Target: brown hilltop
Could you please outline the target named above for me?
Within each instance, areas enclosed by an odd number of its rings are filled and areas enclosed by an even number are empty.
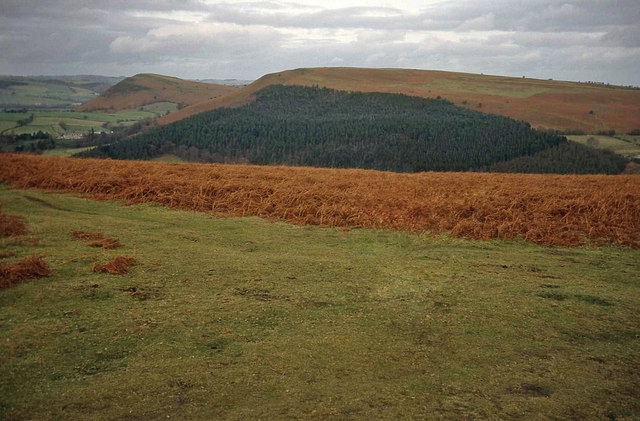
[[[256,91],[271,84],[318,86],[351,91],[398,93],[423,97],[443,97],[459,105],[484,112],[494,113],[529,122],[536,128],[579,129],[589,133],[613,129],[620,133],[640,128],[640,90],[636,89],[597,84],[496,76],[438,71],[399,69],[330,68],[307,68],[269,74],[249,85],[220,97],[189,106],[161,118],[159,124],[167,124],[198,113],[222,107],[238,107],[251,102]]]
[[[190,105],[213,99],[238,89],[237,88],[224,85],[188,81],[173,77],[154,74],[140,74],[127,78],[110,88],[102,95],[80,106],[76,111],[116,111],[135,108],[158,102],[170,102]]]

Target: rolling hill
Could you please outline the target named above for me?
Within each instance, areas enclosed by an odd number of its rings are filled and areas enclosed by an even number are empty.
[[[445,100],[430,99],[398,94],[350,92],[314,87],[271,85],[257,92],[255,101],[238,108],[223,108],[199,114],[130,138],[114,138],[106,145],[87,152],[83,156],[129,159],[149,159],[166,154],[174,154],[189,161],[212,162],[246,162],[262,165],[287,165],[344,168],[361,168],[405,172],[438,171],[473,171],[587,173],[619,173],[625,168],[624,158],[575,144],[569,145],[566,138],[531,129],[528,123],[493,114],[487,114],[459,107]]]
[[[116,111],[128,109],[133,109],[150,104],[161,103],[168,103],[190,105],[213,99],[236,90],[237,88],[225,85],[188,81],[173,77],[154,74],[139,74],[123,80],[109,89],[102,95],[80,106],[77,110],[82,112],[93,111]]]
[[[548,128],[562,130],[579,130],[589,133],[610,130],[625,132],[640,128],[640,89],[584,83],[495,76],[437,71],[400,69],[326,68],[305,68],[270,74],[241,89],[223,96],[189,106],[168,115],[159,120],[160,125],[177,121],[191,115],[223,107],[236,107],[253,102],[255,92],[269,85],[276,84],[327,87],[340,90],[370,92],[400,93],[414,96],[434,98],[440,96],[464,107],[488,113],[493,113],[529,122],[534,128]]]
[[[103,93],[109,88],[124,78],[92,75],[77,75],[75,76],[31,76],[27,77],[17,76],[0,76],[0,107],[7,109],[22,109],[37,110],[60,109],[74,109],[84,102],[88,101]]]

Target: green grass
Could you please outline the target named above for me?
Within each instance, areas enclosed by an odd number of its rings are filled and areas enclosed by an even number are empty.
[[[42,155],[47,156],[72,157],[75,154],[89,150],[93,148],[93,146],[88,147],[72,148],[61,146],[63,147],[57,147],[53,149],[43,151]]]
[[[18,125],[17,124],[15,121],[11,121],[7,120],[5,121],[0,121],[0,133],[1,133],[10,129]]]
[[[34,106],[79,105],[97,96],[91,90],[83,88],[67,86],[60,84],[32,80],[24,85],[15,85],[4,89],[0,89],[0,104],[8,104],[24,106]]]
[[[160,162],[185,162],[185,160],[175,155],[171,154],[165,154],[151,159],[151,161]]]
[[[144,111],[151,112],[159,116],[165,115],[166,114],[177,110],[177,104],[172,102],[155,102],[157,103],[148,104],[141,107]]]
[[[256,218],[222,218],[146,205],[138,206],[6,188],[0,190],[0,200],[7,213],[27,215],[29,234],[40,239],[39,246],[15,245],[0,239],[0,251],[14,251],[19,259],[32,253],[45,255],[56,276],[0,291],[0,418],[9,419],[375,419],[637,419],[640,415],[640,251],[620,248],[546,248],[522,242],[487,242],[428,237],[384,230],[340,230],[272,223]],[[127,276],[92,273],[91,264],[118,255],[132,256],[140,261]],[[114,250],[95,249],[70,239],[72,230],[97,231],[118,239],[125,247]]]
[[[615,137],[598,135],[571,135],[566,137],[572,141],[596,148],[601,149],[608,149],[619,154],[626,155],[636,155],[640,154],[640,137],[636,136],[622,135],[616,135]]]
[[[35,133],[39,130],[56,136],[65,134],[65,132],[60,125],[60,121],[66,125],[66,131],[74,131],[89,132],[92,128],[96,131],[103,131],[102,124],[107,123],[116,126],[128,126],[133,124],[137,121],[146,118],[153,118],[162,114],[150,111],[127,110],[113,113],[82,113],[59,111],[30,111],[26,113],[0,113],[0,132],[11,134]],[[34,116],[33,122],[26,126],[16,127],[19,120],[28,118],[32,113]]]

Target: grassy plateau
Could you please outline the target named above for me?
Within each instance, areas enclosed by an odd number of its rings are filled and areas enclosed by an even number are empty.
[[[6,213],[25,215],[28,235],[40,239],[38,246],[0,238],[0,252],[13,252],[16,256],[0,260],[3,265],[32,254],[43,255],[55,275],[0,291],[0,419],[292,419],[440,419],[639,419],[640,410],[640,250],[625,248],[549,248],[521,241],[472,241],[386,230],[320,228],[268,222],[258,218],[218,218],[206,214],[173,210],[150,204],[123,207],[121,203],[4,187],[0,191],[0,201]],[[70,237],[74,230],[97,232],[119,239],[123,247],[112,250],[96,249]],[[127,276],[93,273],[92,263],[103,263],[119,255],[138,259]]]

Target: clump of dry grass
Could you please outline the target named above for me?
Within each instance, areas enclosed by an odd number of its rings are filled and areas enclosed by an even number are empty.
[[[12,287],[19,283],[27,281],[36,278],[49,276],[53,273],[47,263],[40,256],[31,255],[24,259],[17,261],[12,264],[4,265],[0,265],[0,288],[7,288]]]
[[[88,244],[86,245],[93,247],[98,247],[108,249],[113,249],[121,246],[118,239],[114,238],[105,238]]]
[[[73,239],[78,240],[99,240],[103,238],[102,233],[94,233],[79,231],[73,231],[72,236]]]
[[[24,223],[25,216],[15,215],[9,215],[4,213],[0,206],[0,237],[7,236],[14,236],[26,234],[26,227]]]
[[[97,262],[93,264],[93,271],[99,273],[122,274],[127,274],[129,270],[129,266],[135,262],[137,262],[135,258],[121,256],[117,256],[116,258],[110,261],[103,265],[98,263]]]

